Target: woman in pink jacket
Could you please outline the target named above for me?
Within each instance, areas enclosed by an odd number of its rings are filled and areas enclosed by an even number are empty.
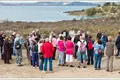
[[[69,36],[67,41],[66,42],[66,66],[70,65],[70,67],[75,67],[72,65],[73,59],[73,54],[74,48],[74,44],[71,40],[71,37]]]
[[[59,58],[59,62],[58,66],[64,66],[64,55],[65,51],[64,38],[65,37],[61,36],[59,41],[58,42],[58,50]]]

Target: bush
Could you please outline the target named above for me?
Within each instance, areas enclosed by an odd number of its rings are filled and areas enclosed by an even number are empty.
[[[112,3],[108,2],[103,5],[104,6],[111,6],[111,4]]]
[[[94,8],[90,8],[86,10],[86,12],[88,16],[92,16],[96,14],[96,9]]]
[[[74,17],[72,21],[75,22],[76,22],[76,19]]]

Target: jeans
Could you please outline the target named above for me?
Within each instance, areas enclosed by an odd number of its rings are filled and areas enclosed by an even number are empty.
[[[64,64],[64,52],[60,51],[59,52],[59,64]]]
[[[32,57],[32,64],[34,68],[36,64],[38,67],[39,65],[38,53],[37,52],[33,52]]]
[[[41,58],[39,61],[39,68],[42,72],[43,69],[43,66],[44,62]]]
[[[52,58],[44,58],[44,71],[47,71],[47,65],[49,59],[49,70],[52,71],[53,71],[52,68]]]
[[[93,50],[87,50],[88,54],[88,63],[86,64],[93,64],[94,63],[93,58]]]
[[[80,52],[77,52],[77,60],[78,60],[82,63],[84,63],[86,60],[86,53],[82,52],[84,53]]]
[[[21,49],[17,50],[16,48],[15,52],[16,51],[17,62],[16,60],[17,64],[21,64],[22,60],[22,54]]]
[[[98,54],[95,54],[95,63],[94,67],[97,68],[101,69],[101,65],[102,55]]]

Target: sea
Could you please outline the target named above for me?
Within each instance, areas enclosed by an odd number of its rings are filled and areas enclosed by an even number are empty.
[[[90,17],[86,16],[74,16],[67,14],[69,13],[63,13],[67,11],[72,11],[85,9],[93,7],[96,7],[94,6],[0,6],[0,20],[7,20],[15,22],[17,21],[30,22],[55,22],[65,20],[73,20],[74,18],[78,20],[82,19],[80,18],[86,18],[84,19],[91,18],[95,18],[94,16]]]

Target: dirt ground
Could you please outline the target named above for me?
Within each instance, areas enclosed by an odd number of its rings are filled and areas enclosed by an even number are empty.
[[[106,72],[105,68],[106,66],[106,59],[105,56],[102,60],[102,70],[98,71],[94,70],[94,68],[91,64],[91,66],[87,66],[87,68],[81,68],[83,67],[79,68],[75,67],[74,68],[66,67],[58,67],[57,62],[58,64],[58,60],[53,61],[53,71],[54,71],[53,73],[49,73],[49,72],[46,74],[42,72],[37,68],[33,68],[28,62],[26,58],[26,55],[24,51],[22,52],[24,52],[23,55],[24,59],[23,57],[23,65],[22,67],[18,67],[15,62],[15,57],[13,57],[13,60],[9,61],[13,64],[4,64],[2,60],[0,60],[0,78],[7,78],[5,77],[10,78],[120,78],[120,73],[119,75],[120,69],[120,59],[118,59],[114,58],[114,71],[112,72]],[[77,62],[78,61],[74,60],[74,65],[77,66]]]

